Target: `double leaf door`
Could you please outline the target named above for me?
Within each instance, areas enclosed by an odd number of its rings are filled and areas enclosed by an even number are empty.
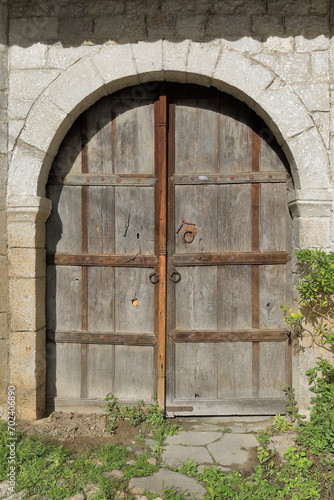
[[[100,404],[107,393],[112,393],[124,402],[150,401],[155,395],[168,413],[184,415],[235,414],[269,414],[284,411],[283,385],[291,381],[290,346],[280,307],[290,301],[290,221],[287,202],[287,190],[290,179],[284,157],[267,126],[244,104],[216,90],[187,85],[150,83],[124,90],[102,99],[80,116],[63,141],[50,173],[47,192],[54,205],[47,227],[47,309],[48,401],[50,409]]]

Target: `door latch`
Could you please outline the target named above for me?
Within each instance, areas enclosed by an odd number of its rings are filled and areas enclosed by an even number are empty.
[[[182,228],[182,239],[183,239],[185,243],[189,244],[193,242],[195,237],[196,237],[198,230],[195,223],[187,222],[183,220],[180,224],[176,232],[177,235],[181,230]]]

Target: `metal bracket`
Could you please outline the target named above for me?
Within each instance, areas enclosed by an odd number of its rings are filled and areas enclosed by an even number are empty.
[[[183,227],[182,234],[182,239],[183,239],[185,243],[189,244],[193,242],[198,232],[198,228],[197,228],[195,223],[187,222],[183,220],[180,224],[176,232],[177,235],[181,230]]]

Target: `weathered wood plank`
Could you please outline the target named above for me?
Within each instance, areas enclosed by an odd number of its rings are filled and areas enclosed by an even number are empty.
[[[88,254],[84,253],[76,254],[61,253],[59,254],[47,256],[47,262],[50,264],[72,266],[100,266],[105,267],[109,266],[118,267],[140,267],[153,268],[158,262],[157,256],[152,256],[137,254],[108,255],[104,254]]]
[[[110,345],[89,345],[87,348],[87,398],[99,398],[103,399],[108,393],[112,393],[114,389],[113,387],[114,373],[114,346]]]
[[[289,250],[289,246],[290,232],[288,231],[289,225],[289,217],[286,186],[283,184],[266,184],[261,187],[260,214],[260,251],[285,251]]]
[[[213,267],[187,267],[178,270],[181,276],[181,281],[175,285],[175,322],[177,330],[184,330],[217,329],[217,269]]]
[[[154,293],[154,286],[149,280],[149,272],[145,269],[117,268],[115,271],[115,289],[117,292],[115,295],[115,332],[129,332],[138,334],[141,333],[154,333],[154,305],[153,301]]]
[[[176,185],[182,185],[211,184],[217,185],[222,184],[226,184],[230,185],[237,184],[270,183],[286,183],[288,175],[284,172],[267,171],[266,173],[262,172],[233,172],[208,174],[201,173],[191,174],[175,174],[171,177],[171,181]],[[70,179],[70,176],[66,177]]]
[[[156,338],[153,334],[135,335],[130,332],[121,332],[117,333],[86,331],[61,331],[47,330],[47,338],[50,342],[65,343],[76,343],[97,344],[102,345],[106,344],[135,345],[154,345],[158,342]]]
[[[134,174],[139,173],[154,174],[154,117],[153,102],[138,100],[134,97],[127,102],[118,101],[114,104],[115,114],[113,125],[113,148],[114,172],[119,174],[124,173]]]
[[[114,280],[114,270],[110,268],[102,268],[90,267],[88,271],[88,330],[98,332],[114,332],[114,326],[115,316],[114,312],[115,304],[114,293],[115,295]]]
[[[244,111],[240,103],[233,107],[227,106],[221,109],[219,122],[220,128],[220,141],[219,145],[220,155],[220,172],[234,172],[251,171],[251,157],[252,131],[250,127],[244,122]]]
[[[251,266],[227,266],[219,268],[218,281],[218,328],[231,329],[240,329],[251,328],[252,308],[251,285]]]
[[[270,342],[285,341],[287,337],[288,329],[276,330],[244,329],[233,329],[220,330],[218,331],[205,331],[201,330],[195,331],[186,331],[182,330],[172,331],[169,335],[174,342],[230,342],[232,341],[239,342],[265,341]]]
[[[112,119],[111,104],[110,100],[102,99],[86,111],[87,134],[86,132],[87,140],[88,171],[95,174],[102,173],[110,174],[113,173],[113,164],[111,139],[111,123]]]
[[[62,344],[56,345],[56,384],[57,382],[56,396],[61,397],[80,397],[81,393],[81,345],[77,344],[72,344],[68,345]]]
[[[115,243],[114,239],[115,235],[115,211],[114,188],[90,186],[88,190],[87,211],[87,249],[89,253],[98,253],[102,254],[115,253]]]
[[[185,255],[183,254],[174,254],[169,260],[176,266],[191,266],[195,265],[210,266],[239,265],[250,264],[284,264],[291,260],[291,255],[287,252],[221,252],[216,254],[205,253],[201,254],[201,253],[196,254],[190,253]]]
[[[286,343],[282,342],[272,343],[262,342],[260,345],[259,368],[259,396],[264,398],[282,397],[283,393],[282,389],[286,382],[286,376],[285,355]]]
[[[84,174],[69,174],[65,177],[61,177],[57,175],[51,174],[49,180],[50,185],[60,184],[67,186],[80,186],[84,185],[95,186],[135,186],[142,187],[149,186],[154,187],[158,181],[155,176],[148,174],[142,174],[132,175],[128,174],[114,175],[107,174],[99,175],[93,174],[89,172]]]
[[[137,347],[131,346],[115,346],[115,374],[114,393],[116,396],[128,401],[137,401],[142,399],[150,402],[154,394],[155,378],[155,368],[153,363],[154,357],[154,352],[152,347],[144,346]]]
[[[175,344],[175,397],[187,399],[199,399],[216,398],[218,389],[217,384],[217,363],[216,344],[202,344],[198,343],[194,344],[181,344]]]
[[[82,247],[81,216],[81,187],[76,187],[49,186],[48,191],[48,195],[52,202],[52,211],[46,223],[46,229],[47,233],[46,244],[47,252],[51,253],[60,252],[80,252]],[[72,223],[75,219],[75,224]]]
[[[217,230],[218,246],[218,250],[221,252],[225,251],[230,252],[246,252],[252,250],[251,241],[251,213],[250,209],[251,205],[251,186],[247,185],[232,185],[228,186],[220,186],[218,193],[218,226]]]
[[[212,105],[209,100],[203,99],[178,99],[176,102],[175,127],[175,136],[177,139],[175,146],[175,169],[176,173],[193,173],[200,172],[207,173],[216,172],[217,164],[217,148],[216,144],[217,136],[217,128],[216,111],[212,109]]]
[[[195,185],[191,187],[187,186],[175,186],[175,233],[182,221],[190,222],[195,224],[198,232],[194,239],[190,244],[185,242],[183,236],[183,227],[175,237],[175,251],[178,253],[191,253],[213,252],[217,251],[217,186],[199,186]]]
[[[116,216],[115,235],[115,249],[116,253],[154,254],[154,189],[152,188],[118,187],[115,192],[115,212]]]
[[[285,328],[285,323],[281,307],[287,303],[287,285],[286,268],[282,265],[278,265],[274,266],[259,266],[259,283],[260,287],[259,296],[260,320],[260,328]]]
[[[80,117],[73,125],[63,140],[52,166],[50,174],[59,177],[57,178],[62,178],[69,174],[80,174],[82,162],[81,157],[82,148],[81,129],[82,125]]]
[[[248,398],[252,396],[252,346],[250,342],[225,342],[227,343],[217,345],[218,386],[218,398]]]

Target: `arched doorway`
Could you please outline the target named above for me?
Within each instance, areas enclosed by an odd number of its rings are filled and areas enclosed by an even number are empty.
[[[47,292],[48,388],[49,408],[95,404],[111,391],[122,401],[150,400],[156,393],[168,412],[176,414],[269,414],[284,411],[282,385],[291,382],[290,345],[279,306],[290,302],[290,220],[287,201],[287,187],[290,178],[284,156],[264,122],[243,103],[216,90],[190,85],[152,83],[127,89],[102,99],[80,116],[63,141],[50,173],[47,192],[54,205],[47,227],[47,249],[48,259]]]

